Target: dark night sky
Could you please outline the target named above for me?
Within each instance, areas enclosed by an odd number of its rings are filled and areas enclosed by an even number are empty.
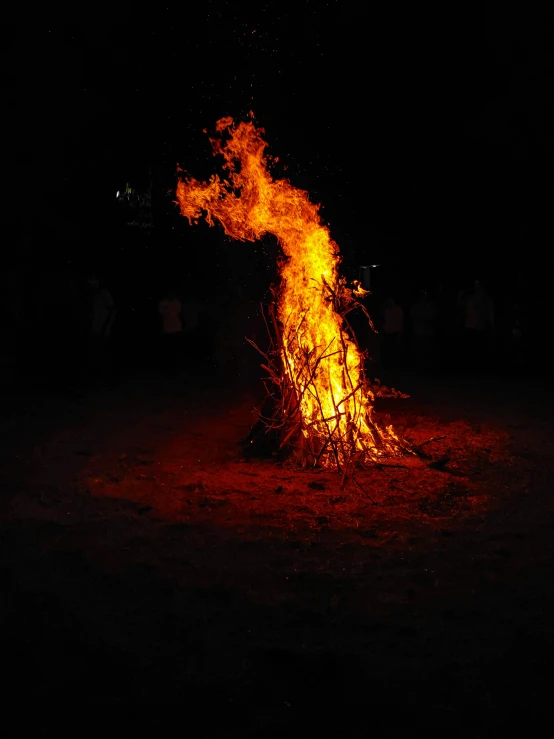
[[[363,2],[300,2],[292,3],[252,3],[202,2],[192,11],[188,4],[162,5],[155,11],[136,11],[131,3],[109,13],[93,10],[55,17],[50,10],[30,23],[22,18],[9,29],[12,52],[7,93],[11,124],[8,159],[12,190],[11,213],[23,218],[31,209],[37,218],[103,224],[115,192],[127,179],[138,183],[153,167],[164,213],[173,208],[164,192],[173,185],[177,161],[198,178],[208,175],[213,164],[203,130],[225,114],[238,118],[252,108],[265,131],[271,152],[288,165],[287,176],[323,204],[323,214],[337,240],[405,253],[452,253],[451,246],[491,259],[506,259],[507,245],[524,242],[529,250],[552,242],[554,173],[552,16],[544,9],[525,9],[525,16],[485,1],[474,16],[464,16],[460,10],[406,11],[403,5],[376,12]]]

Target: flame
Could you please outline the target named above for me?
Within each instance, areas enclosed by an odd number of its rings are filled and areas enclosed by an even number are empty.
[[[357,297],[364,297],[369,294],[370,291],[364,289],[361,285],[361,284],[358,280],[354,280],[353,283],[353,291],[352,289],[353,294]]]
[[[262,129],[249,122],[236,123],[227,116],[216,123],[216,137],[210,139],[214,154],[222,156],[225,176],[212,175],[208,182],[202,183],[187,177],[179,179],[176,193],[181,212],[192,225],[203,216],[209,224],[221,223],[227,235],[236,240],[256,241],[268,233],[275,235],[285,256],[279,264],[281,281],[277,292],[277,316],[280,327],[280,352],[282,380],[294,399],[299,432],[310,453],[310,460],[325,465],[344,468],[354,452],[374,458],[399,451],[401,444],[392,428],[379,429],[373,418],[374,395],[364,376],[363,357],[348,329],[344,313],[355,298],[368,293],[356,282],[353,291],[348,291],[338,272],[340,260],[339,249],[320,217],[319,206],[310,201],[308,193],[295,187],[285,179],[274,180],[269,172]]]

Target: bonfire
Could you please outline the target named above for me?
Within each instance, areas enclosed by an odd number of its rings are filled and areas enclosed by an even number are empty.
[[[271,344],[263,354],[264,381],[271,401],[271,414],[260,412],[260,421],[268,431],[278,435],[280,447],[291,452],[293,459],[306,466],[334,468],[346,474],[355,467],[404,452],[407,447],[390,425],[379,427],[374,416],[375,384],[367,379],[364,369],[365,355],[360,350],[346,316],[355,308],[363,310],[372,323],[362,300],[366,293],[357,281],[350,286],[339,274],[340,253],[320,215],[319,206],[311,202],[308,193],[295,187],[287,179],[273,179],[263,131],[252,120],[236,123],[228,116],[217,122],[215,136],[210,139],[214,154],[223,157],[223,177],[214,173],[208,182],[199,182],[181,173],[176,194],[181,213],[193,224],[204,218],[211,226],[219,222],[228,236],[235,240],[255,241],[267,234],[275,235],[282,250],[279,266],[280,281],[273,289],[274,302],[265,316]]]

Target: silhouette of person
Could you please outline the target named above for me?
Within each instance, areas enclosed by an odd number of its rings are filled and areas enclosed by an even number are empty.
[[[177,291],[173,289],[168,289],[158,303],[158,312],[161,318],[161,352],[162,368],[165,373],[173,377],[180,368],[183,357],[183,349],[184,331],[182,313],[182,303]]]
[[[186,293],[186,298],[183,302],[182,307],[182,313],[186,362],[188,369],[192,371],[197,370],[204,364],[205,360],[206,348],[205,325],[202,321],[205,309],[201,302],[198,300],[196,287],[192,286],[188,286]]]
[[[511,308],[509,330],[510,328],[510,348],[511,360],[514,365],[520,368],[524,365],[526,349],[527,339],[528,318],[526,314],[525,304],[521,297],[517,297]]]
[[[480,280],[476,279],[474,283],[473,290],[466,295],[463,301],[464,331],[465,336],[466,360],[472,365],[484,365],[489,358],[494,326],[494,304],[492,299],[485,289]]]
[[[422,290],[418,299],[413,305],[411,309],[412,332],[415,364],[420,369],[427,370],[432,368],[434,363],[434,358],[437,310],[435,305],[426,291]]]
[[[88,289],[87,323],[88,333],[87,356],[87,369],[88,379],[107,380],[110,370],[109,343],[115,318],[117,313],[115,303],[111,294],[101,283],[100,278],[95,274],[90,274],[87,279]]]
[[[451,286],[442,282],[438,288],[437,311],[437,357],[441,364],[441,369],[446,369],[451,368],[456,359],[458,348],[458,335],[459,331],[457,297],[456,290]]]
[[[394,297],[391,296],[387,298],[383,312],[382,341],[382,360],[385,367],[390,368],[398,366],[401,356],[403,327],[404,321],[404,312],[402,308],[396,301]]]
[[[259,307],[247,295],[241,285],[235,285],[229,298],[222,308],[222,320],[219,327],[216,345],[217,358],[220,371],[227,377],[232,377],[235,382],[246,384],[257,366],[254,350],[247,341],[246,337],[255,341],[261,333],[263,321]]]

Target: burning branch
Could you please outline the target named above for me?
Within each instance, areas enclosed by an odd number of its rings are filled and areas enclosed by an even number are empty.
[[[365,356],[360,350],[347,320],[348,312],[361,307],[373,329],[369,314],[358,298],[366,293],[357,285],[350,291],[338,274],[339,250],[319,216],[319,207],[310,202],[308,194],[294,187],[287,180],[273,180],[268,170],[263,131],[249,122],[233,123],[232,119],[226,118],[217,122],[217,138],[211,140],[214,152],[223,156],[226,176],[222,179],[215,175],[206,184],[185,178],[178,182],[177,197],[182,214],[195,224],[203,215],[210,225],[219,220],[228,236],[236,239],[253,241],[268,233],[275,234],[282,248],[284,257],[279,264],[281,280],[274,292],[276,300],[264,317],[270,338],[270,350],[261,353],[264,359],[262,366],[269,375],[264,380],[272,406],[271,412],[259,416],[267,431],[277,433],[281,447],[289,449],[302,465],[333,467],[345,473],[355,465],[400,453],[408,448],[397,436],[391,426],[381,430],[373,418],[373,404],[376,395],[405,396],[367,381],[363,364]]]

